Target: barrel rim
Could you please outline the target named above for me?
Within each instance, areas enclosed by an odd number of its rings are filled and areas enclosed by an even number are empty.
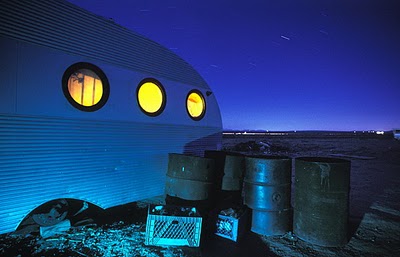
[[[292,158],[288,156],[282,155],[248,155],[250,156],[245,156],[246,159],[256,159],[273,160],[291,160]]]
[[[208,152],[209,153],[216,153],[220,154],[224,156],[228,156],[241,157],[245,157],[246,155],[242,153],[238,152],[223,150],[206,150],[205,153],[206,156]],[[209,158],[211,157],[206,157]]]
[[[170,158],[170,156],[177,156],[181,157],[190,158],[201,160],[208,161],[214,161],[213,159],[208,157],[204,157],[193,155],[182,153],[174,153],[170,152],[172,153],[168,153],[168,157]]]
[[[172,179],[187,181],[203,183],[209,184],[213,184],[214,183],[213,180],[215,180],[211,177],[207,177],[205,178],[206,180],[193,179],[185,177],[179,176],[172,176],[172,175],[167,173],[166,176],[167,178]]]
[[[350,163],[350,160],[345,159],[341,158],[327,157],[307,156],[302,156],[304,157],[299,157],[295,158],[295,161],[300,161],[308,163],[322,163],[335,164],[339,164]]]

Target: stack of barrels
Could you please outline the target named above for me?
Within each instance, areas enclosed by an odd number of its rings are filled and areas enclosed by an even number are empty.
[[[292,181],[292,158],[283,156],[245,156],[240,154],[218,151],[206,151],[205,157],[198,157],[179,154],[169,154],[169,159],[166,186],[167,201],[173,199],[175,204],[184,204],[190,201],[190,205],[198,207],[202,204],[210,209],[218,205],[237,205],[244,204],[252,209],[252,220],[251,231],[261,235],[282,235],[292,230],[302,240],[323,246],[341,246],[347,243],[349,207],[350,173],[350,161],[336,158],[308,157],[295,158],[294,209],[291,204]]]
[[[244,170],[244,156],[237,153],[231,153],[220,151],[205,151],[205,157],[192,156],[183,154],[169,153],[168,167],[166,181],[166,202],[173,204],[191,205],[208,210],[218,205],[219,209],[231,207],[232,205],[237,206],[242,204],[241,198]]]

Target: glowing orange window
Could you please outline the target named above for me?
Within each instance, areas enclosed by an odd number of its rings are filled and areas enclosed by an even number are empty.
[[[203,118],[206,110],[206,105],[205,100],[201,92],[197,90],[191,90],[187,96],[186,105],[187,111],[190,117],[195,120],[199,120]]]
[[[84,111],[94,111],[99,109],[107,102],[109,95],[109,86],[108,81],[104,73],[96,66],[89,63],[76,63],[68,68],[63,75],[63,82],[62,80],[64,94],[70,103],[77,108]]]
[[[68,90],[70,94],[74,101],[81,105],[86,106],[93,106],[99,102],[103,94],[103,86],[101,81],[99,77],[93,71],[86,69],[81,69],[70,75],[68,82]]]

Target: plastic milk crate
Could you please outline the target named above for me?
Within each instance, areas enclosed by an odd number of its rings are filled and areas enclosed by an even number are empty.
[[[161,245],[166,245],[183,246],[198,247],[200,244],[200,239],[202,224],[202,218],[195,207],[183,207],[163,205],[149,205],[146,227],[146,231],[145,244],[158,246]]]
[[[216,229],[215,234],[217,235],[231,240],[237,242],[240,237],[248,230],[248,212],[249,212],[247,208],[243,208],[238,210],[234,210],[231,208],[226,210],[221,211],[217,218],[216,223]]]

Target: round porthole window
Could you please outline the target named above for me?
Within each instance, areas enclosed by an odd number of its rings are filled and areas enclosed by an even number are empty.
[[[71,105],[83,111],[95,111],[104,106],[108,99],[110,90],[108,80],[103,71],[95,65],[88,63],[82,63],[84,62],[71,65],[64,73],[62,80],[63,93]]]
[[[161,83],[154,79],[143,79],[140,83],[137,89],[137,100],[140,107],[142,111],[146,114],[150,116],[156,116],[162,113],[165,107],[166,103],[166,96],[165,91]]]
[[[187,96],[186,103],[186,108],[189,115],[193,120],[200,120],[204,117],[206,109],[206,105],[205,100],[201,92],[197,90],[191,90]]]

